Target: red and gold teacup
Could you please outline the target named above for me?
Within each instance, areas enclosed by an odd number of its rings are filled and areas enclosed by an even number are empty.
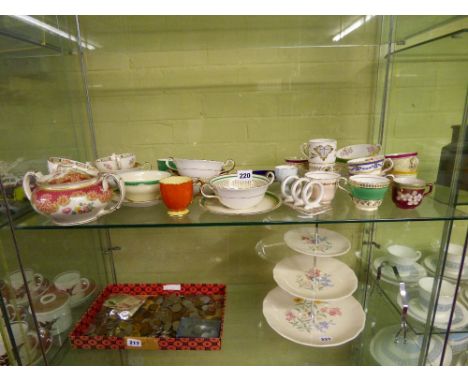
[[[424,180],[412,177],[396,177],[393,182],[392,195],[392,200],[398,208],[407,209],[414,209],[420,205],[424,197],[432,192],[433,187],[432,183],[427,183]]]
[[[193,180],[191,177],[183,176],[173,176],[160,180],[160,191],[162,199],[168,209],[169,216],[180,217],[189,213],[188,207],[192,201],[193,197]]]

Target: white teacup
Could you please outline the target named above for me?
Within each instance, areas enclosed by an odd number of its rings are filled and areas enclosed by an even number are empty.
[[[313,209],[319,207],[324,195],[324,188],[322,184],[307,177],[290,176],[283,181],[281,185],[281,192],[285,202],[292,203],[296,207],[304,207],[304,209]],[[319,189],[316,192],[315,188]],[[305,188],[307,185],[307,191]]]
[[[29,324],[25,321],[15,321],[11,323],[11,329],[13,334],[14,340],[16,346],[19,350],[19,354],[22,362],[28,363],[31,359],[31,354],[34,353],[39,343],[36,333],[33,331],[29,330]],[[7,348],[13,348],[9,340],[7,345],[4,340],[0,335],[0,366],[7,365],[11,363],[8,359],[8,353]]]
[[[338,187],[339,181],[346,178],[342,177],[339,173],[323,171],[318,171],[314,172],[309,172],[305,174],[305,177],[310,179],[319,183],[323,186],[323,197],[320,203],[323,204],[330,204],[334,198]],[[310,183],[305,186],[302,193],[309,194],[310,190],[314,184]],[[318,197],[319,188],[315,188],[312,192],[312,197]]]
[[[331,164],[335,163],[336,159],[336,155],[337,141],[333,139],[312,139],[307,142],[303,143],[300,147],[301,152],[309,159],[309,163],[316,164]]]
[[[406,271],[410,270],[413,266],[420,258],[422,255],[421,251],[415,250],[410,247],[398,244],[392,244],[387,247],[386,250],[387,251],[389,260],[392,264],[397,265],[399,270]]]
[[[291,176],[298,175],[298,167],[293,165],[277,165],[279,166],[275,166],[275,180],[276,180],[281,183],[288,177]]]
[[[99,171],[104,172],[110,172],[120,170],[125,170],[130,169],[134,167],[136,163],[136,155],[132,153],[127,153],[117,154],[113,153],[113,154],[107,157],[101,158],[96,160],[95,164]]]
[[[13,272],[8,275],[9,281],[10,286],[13,291],[15,297],[18,304],[23,304],[27,302],[27,295],[22,273],[18,270]],[[34,298],[39,292],[44,282],[44,276],[39,273],[35,273],[31,268],[25,268],[24,272],[29,290]]]
[[[458,272],[460,268],[461,260],[462,262],[463,250],[463,246],[458,244],[450,243],[448,247],[446,262],[446,268],[452,272]],[[463,271],[464,273],[466,269],[468,269],[468,260],[465,260]]]
[[[450,310],[452,306],[456,286],[452,284],[445,280],[442,280],[437,307],[437,313],[447,314]],[[423,277],[418,282],[418,287],[419,299],[420,305],[424,308],[428,310],[429,306],[435,279],[432,277]]]
[[[61,273],[54,278],[54,284],[57,289],[64,292],[68,293],[72,300],[79,298],[84,296],[87,291],[90,287],[90,282],[88,278],[82,277],[79,271],[67,271]]]

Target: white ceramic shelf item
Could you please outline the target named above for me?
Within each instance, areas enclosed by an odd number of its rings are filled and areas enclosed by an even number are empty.
[[[456,305],[453,319],[451,325],[451,330],[461,330],[468,329],[468,312],[466,308],[461,304],[457,301]],[[428,312],[426,308],[422,306],[420,302],[418,296],[410,299],[409,303],[408,316],[421,323],[425,324],[428,316]],[[450,311],[448,312],[437,312],[435,317],[434,324],[435,327],[441,329],[446,329],[448,324],[449,319]],[[397,298],[397,303],[400,307],[402,306],[400,294]]]
[[[253,207],[246,209],[232,209],[225,206],[215,199],[209,199],[202,197],[199,203],[202,208],[212,213],[222,215],[254,215],[267,213],[272,211],[276,209],[281,206],[281,201],[279,197],[274,194],[270,192],[266,192],[264,197],[260,203]]]
[[[295,251],[309,256],[326,257],[330,257],[339,256],[347,253],[351,247],[350,241],[342,235],[334,231],[321,228],[314,228],[302,228],[291,230],[285,233],[284,240],[287,246]]]
[[[297,256],[288,257],[279,262],[273,270],[273,277],[277,284],[284,290],[294,296],[305,299],[314,300],[329,301],[342,299],[350,296],[356,291],[358,284],[357,278],[352,269],[342,262],[332,258],[316,258],[305,255],[295,255]]]
[[[411,332],[407,332],[406,343],[402,340],[395,342],[395,335],[400,329],[399,324],[382,328],[372,339],[370,345],[370,352],[373,358],[382,366],[417,366],[418,364],[423,336],[418,336]],[[438,336],[432,336],[427,357],[426,365],[431,365],[436,366],[440,364],[441,357],[443,349],[443,340]],[[452,360],[452,349],[447,345],[444,358],[443,365],[450,365]]]
[[[417,263],[413,263],[413,264],[405,266],[405,270],[403,270],[397,265],[393,265],[397,267],[401,280],[407,284],[415,284],[422,278],[427,276],[427,273],[424,267]],[[382,281],[389,284],[398,286],[400,281],[397,278],[393,270],[391,265],[382,267],[381,280]],[[372,273],[376,276],[378,267],[385,261],[389,261],[388,256],[383,256],[374,260],[372,268]]]
[[[266,320],[272,329],[285,338],[296,343],[313,347],[329,347],[341,345],[350,341],[357,337],[365,327],[365,314],[359,302],[352,296],[338,301],[326,302],[305,300],[300,298],[294,297],[278,287],[269,292],[263,302],[263,313]]]
[[[425,258],[423,262],[424,265],[430,272],[435,273],[437,265],[437,261],[438,257],[437,255],[433,255]],[[457,271],[453,271],[447,267],[445,267],[444,272],[444,277],[451,280],[456,280],[458,277],[458,273]],[[461,280],[465,281],[468,280],[468,264],[464,266],[462,274]]]

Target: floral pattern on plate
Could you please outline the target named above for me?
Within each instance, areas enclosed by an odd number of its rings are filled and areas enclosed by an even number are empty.
[[[284,240],[287,246],[293,250],[300,253],[311,256],[324,257],[330,257],[343,255],[349,251],[351,247],[350,241],[345,237],[337,232],[322,228],[315,229],[307,227],[308,228],[299,228],[288,231],[284,235]]]
[[[322,290],[325,288],[333,287],[334,285],[331,279],[331,274],[327,273],[323,273],[317,268],[313,268],[302,274],[297,275],[296,282],[299,287],[312,290],[318,287],[318,290]]]
[[[323,235],[303,235],[301,239],[308,247],[310,250],[315,251],[319,251],[324,252],[328,250],[332,247],[332,244],[329,240],[327,236]]]
[[[305,331],[309,333],[315,330],[317,330],[322,333],[326,333],[330,326],[335,325],[333,317],[342,315],[341,309],[338,307],[330,307],[328,303],[318,302],[313,302],[308,300],[304,300],[300,298],[295,298],[294,301],[296,305],[293,309],[287,311],[284,318],[295,328],[301,331]],[[315,319],[314,321],[313,315],[315,315]]]

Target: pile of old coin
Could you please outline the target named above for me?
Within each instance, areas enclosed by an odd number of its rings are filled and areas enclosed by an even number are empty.
[[[98,314],[88,330],[87,335],[94,336],[109,336],[124,337],[128,336],[143,337],[179,337],[178,330],[182,319],[193,318],[194,322],[201,320],[214,320],[221,321],[223,312],[224,299],[224,295],[184,295],[168,294],[170,295],[148,296],[142,306],[130,317],[121,314],[116,314],[114,310],[104,306]]]

